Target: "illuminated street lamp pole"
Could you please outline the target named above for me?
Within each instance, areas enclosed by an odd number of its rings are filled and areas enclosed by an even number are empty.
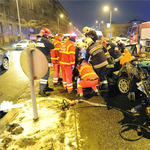
[[[59,17],[63,18],[63,14],[62,14],[58,16],[58,34],[59,32]]]
[[[20,16],[19,11],[18,0],[16,0],[17,10],[18,17],[19,29],[20,39],[21,37],[21,29]]]
[[[110,39],[112,35],[111,32],[111,26],[112,14],[112,10],[110,10],[110,31],[109,35]],[[108,5],[107,7],[106,5],[104,8],[104,11],[108,11],[109,9]],[[117,8],[114,8],[115,11],[117,11]]]
[[[99,21],[96,20],[96,24],[99,23],[99,32],[100,30],[100,22]],[[104,22],[102,21],[101,21],[102,24]]]
[[[100,30],[100,22],[96,20],[96,24],[99,24],[99,32]]]

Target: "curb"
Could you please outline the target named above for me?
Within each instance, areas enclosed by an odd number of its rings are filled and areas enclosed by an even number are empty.
[[[0,134],[5,130],[7,125],[12,121],[14,120],[12,119],[16,119],[15,118],[18,114],[18,108],[12,108],[14,109],[10,109],[12,110],[10,111],[1,119],[0,120]]]

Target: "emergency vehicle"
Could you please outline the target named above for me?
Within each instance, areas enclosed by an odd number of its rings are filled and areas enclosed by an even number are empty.
[[[141,24],[136,25],[132,26],[130,37],[130,44],[137,43],[142,45],[143,49],[143,51],[150,51],[150,21],[146,22],[144,22]]]

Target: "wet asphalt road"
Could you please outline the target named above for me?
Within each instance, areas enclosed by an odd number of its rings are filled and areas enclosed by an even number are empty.
[[[112,110],[107,107],[92,107],[91,105],[83,103],[76,105],[75,114],[76,114],[78,130],[80,131],[80,136],[78,140],[79,144],[79,149],[86,150],[150,150],[150,133],[146,132],[144,136],[139,140],[135,141],[131,141],[125,140],[119,135],[119,131],[121,128],[123,124],[139,124],[139,122],[132,116],[125,112],[129,110],[140,103],[141,103],[141,100],[133,101],[129,100],[126,96],[119,93],[116,87],[112,87],[114,88],[108,91],[100,91],[100,97],[98,97],[94,96],[86,100],[88,100],[88,101],[106,104],[108,106],[112,106]],[[138,134],[141,135],[137,131],[132,129],[133,125],[132,127],[130,126],[127,131],[122,133],[123,136],[128,139],[134,139],[139,138]],[[142,124],[144,124],[149,121],[145,118],[147,117],[145,113],[144,108],[137,117]]]
[[[8,51],[10,52],[10,58],[9,69],[7,71],[1,70],[0,71],[0,103],[5,100],[6,101],[13,101],[13,103],[16,103],[17,97],[24,89],[29,84],[29,80],[22,70],[20,64],[20,55],[22,51],[16,51],[12,49]]]

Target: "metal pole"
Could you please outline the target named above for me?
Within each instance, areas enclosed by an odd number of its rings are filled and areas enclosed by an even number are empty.
[[[19,29],[20,38],[22,39],[21,36],[21,29],[20,16],[19,11],[18,0],[16,0],[17,10],[18,17]]]
[[[100,30],[100,22],[99,24],[99,32]]]
[[[35,49],[28,48],[28,58],[29,72],[30,87],[31,92],[31,96],[33,109],[33,114],[34,118],[32,119],[37,120],[38,118],[37,106],[35,93],[34,82],[34,63],[33,56],[35,52]]]
[[[59,32],[59,16],[58,18],[58,34]]]
[[[111,36],[111,21],[112,15],[112,11],[110,11],[110,38]]]

